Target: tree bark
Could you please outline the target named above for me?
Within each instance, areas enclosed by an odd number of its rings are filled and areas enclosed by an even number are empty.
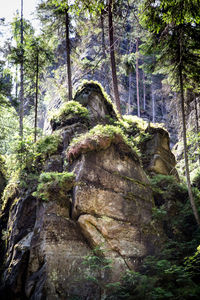
[[[37,51],[36,64],[36,74],[35,91],[35,117],[34,134],[34,142],[36,142],[37,138],[37,127],[38,111],[38,90],[39,74],[39,51]]]
[[[155,123],[155,92],[154,88],[153,77],[152,78],[151,90],[152,104],[152,122]]]
[[[20,25],[21,43],[21,55],[20,72],[20,101],[19,118],[19,133],[22,140],[23,138],[23,127],[24,109],[24,61],[23,44],[23,34],[24,30],[23,21],[23,0],[21,0],[21,18]]]
[[[131,110],[131,92],[132,88],[131,90],[132,84],[132,72],[129,72],[129,83],[128,98],[128,114],[130,114]]]
[[[145,74],[143,70],[143,108],[145,112],[146,108],[146,89],[145,78]]]
[[[196,95],[194,99],[195,109],[195,114],[196,128],[196,132],[198,136],[199,133],[199,126],[198,113],[198,109]],[[200,155],[198,155],[198,160],[200,166]],[[197,142],[198,145],[199,150],[200,148],[200,143],[198,140],[198,144]]]
[[[139,88],[139,57],[138,42],[138,38],[136,38],[136,82],[137,98],[137,114],[139,118],[140,116],[140,103]]]
[[[185,167],[186,171],[186,175],[188,190],[189,198],[190,202],[193,212],[195,218],[198,225],[199,227],[200,225],[200,220],[199,216],[195,203],[192,192],[191,182],[190,178],[190,174],[188,158],[188,150],[186,132],[186,127],[185,110],[184,103],[185,105],[184,95],[183,84],[182,65],[182,41],[181,37],[182,35],[182,31],[181,29],[180,38],[180,46],[179,44],[180,50],[179,48],[180,53],[179,72],[180,92],[181,111],[182,115],[183,138],[184,148]]]
[[[103,14],[103,10],[101,10],[100,20],[101,22],[101,29],[102,41],[102,45],[103,59],[106,60],[106,52],[105,35],[104,18]],[[104,89],[107,85],[108,93],[110,93],[110,88],[109,71],[108,65],[104,60],[103,67],[104,71],[105,69],[104,84]]]
[[[117,108],[120,115],[121,115],[120,100],[118,88],[118,84],[116,68],[115,56],[114,37],[113,23],[112,6],[112,0],[109,0],[108,3],[108,14],[109,32],[110,50],[110,57],[112,74],[112,78],[114,95]]]
[[[69,30],[69,17],[68,10],[66,7],[65,12],[65,18],[66,34],[66,47],[67,63],[67,70],[68,86],[68,99],[69,101],[72,100],[72,84],[71,67],[70,51],[70,47]]]

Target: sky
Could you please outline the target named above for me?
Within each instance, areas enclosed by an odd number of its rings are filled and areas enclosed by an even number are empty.
[[[0,0],[0,18],[5,18],[6,20],[6,22],[8,22],[12,21],[13,17],[18,9],[19,13],[21,10],[21,0]],[[40,2],[40,0],[23,0],[24,4],[24,18],[31,19],[33,19],[33,15],[30,14],[33,13],[38,2]]]

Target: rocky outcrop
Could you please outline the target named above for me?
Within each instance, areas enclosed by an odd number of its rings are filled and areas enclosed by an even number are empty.
[[[176,162],[175,157],[171,151],[170,148],[169,143],[170,145],[169,135],[167,131],[162,128],[149,127],[146,131],[146,132],[150,135],[150,137],[140,144],[142,155],[142,160],[145,170],[152,175],[153,174],[173,175],[174,177],[178,179],[178,174],[175,167],[176,166]]]
[[[49,147],[51,154],[46,153],[39,165],[41,174],[37,182],[33,183],[30,179],[25,188],[14,186],[12,196],[8,197],[2,212],[1,222],[0,226],[7,234],[5,247],[1,251],[4,256],[4,265],[1,295],[1,299],[46,299],[50,300],[59,299],[97,299],[103,299],[106,293],[112,293],[112,289],[106,289],[106,283],[120,282],[120,277],[128,270],[137,270],[144,257],[159,252],[165,237],[161,229],[157,227],[152,215],[152,210],[155,205],[151,188],[148,180],[139,158],[133,149],[122,131],[114,126],[98,126],[89,131],[90,127],[100,124],[106,124],[107,114],[113,119],[117,118],[113,110],[103,97],[101,90],[93,85],[89,91],[89,85],[78,93],[76,99],[88,108],[90,124],[82,123],[77,118],[74,124],[64,122],[64,128],[60,127],[54,130],[61,136],[62,143],[57,147]],[[156,150],[158,155],[162,149],[165,155],[170,152],[164,131],[154,131],[154,137],[148,143],[151,158]],[[110,264],[109,269],[101,264],[94,270],[89,257],[95,258],[94,249],[100,249],[100,256],[109,259],[105,264]],[[73,138],[78,133],[83,135],[71,144]],[[160,134],[163,139],[159,140]]]
[[[94,125],[102,123],[103,124],[109,124],[109,118],[112,118],[113,120],[117,120],[117,116],[112,104],[108,97],[104,92],[100,85],[94,82],[86,82],[77,92],[74,98],[75,101],[77,101],[87,108],[89,112],[90,120],[91,125],[95,126]]]
[[[74,188],[73,195],[73,207],[72,216],[80,224],[83,234],[87,239],[90,245],[94,247],[102,244],[106,251],[108,256],[112,258],[115,266],[116,278],[123,269],[124,272],[127,268],[135,269],[141,259],[145,256],[156,251],[156,243],[159,239],[159,232],[155,229],[151,223],[152,219],[152,207],[154,206],[152,194],[147,178],[140,165],[138,158],[124,142],[120,141],[116,144],[113,144],[106,149],[101,151],[83,154],[74,162],[73,169],[76,175],[76,180],[81,183]]]

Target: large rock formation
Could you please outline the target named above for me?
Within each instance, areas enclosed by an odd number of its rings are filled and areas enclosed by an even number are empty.
[[[106,101],[99,87],[93,84],[90,91],[88,85],[79,92],[76,99],[88,108],[89,116],[88,122],[82,122],[80,118],[74,118],[74,123],[66,116],[68,121],[63,123],[64,128],[53,128],[62,138],[57,147],[51,148],[51,153],[38,159],[37,172],[46,172],[40,176],[39,182],[30,178],[24,188],[14,185],[11,191],[7,188],[7,196],[4,196],[4,209],[1,213],[0,225],[2,230],[7,233],[7,241],[5,247],[1,249],[4,264],[2,280],[1,299],[46,299],[50,300],[61,299],[101,299],[113,290],[104,288],[106,283],[119,281],[121,277],[127,269],[136,270],[145,256],[158,252],[165,237],[161,229],[157,227],[152,217],[152,209],[155,205],[150,185],[139,158],[124,136],[123,132],[113,126],[108,127],[100,126],[86,134],[91,127],[97,124],[105,124],[107,120],[115,120],[117,117],[110,105]],[[111,259],[110,264],[111,268],[105,268],[101,265],[94,271],[85,256],[90,257],[95,257],[93,250],[98,248],[101,256]],[[77,132],[84,135],[69,146],[70,142]],[[74,177],[67,177],[67,171],[74,171]],[[93,279],[98,277],[98,283]],[[171,152],[167,147],[166,151]]]
[[[174,154],[171,152],[169,144],[170,144],[169,135],[167,131],[162,128],[150,127],[145,131],[151,136],[143,142],[142,142],[140,146],[142,153],[142,159],[143,165],[145,169],[148,173],[153,174],[173,175],[174,177],[178,179],[178,175],[177,171],[175,167],[176,166],[176,162]]]

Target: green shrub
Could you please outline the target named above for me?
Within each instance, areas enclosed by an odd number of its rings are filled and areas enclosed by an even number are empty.
[[[177,201],[186,202],[188,195],[187,189],[186,185],[177,182],[173,176],[160,174],[152,177],[150,180],[151,187],[154,193],[158,206],[161,205],[167,201],[168,203],[171,199],[173,201]]]
[[[192,183],[194,187],[198,188],[199,192],[200,190],[200,171],[199,167],[196,171],[194,176],[192,180]]]

